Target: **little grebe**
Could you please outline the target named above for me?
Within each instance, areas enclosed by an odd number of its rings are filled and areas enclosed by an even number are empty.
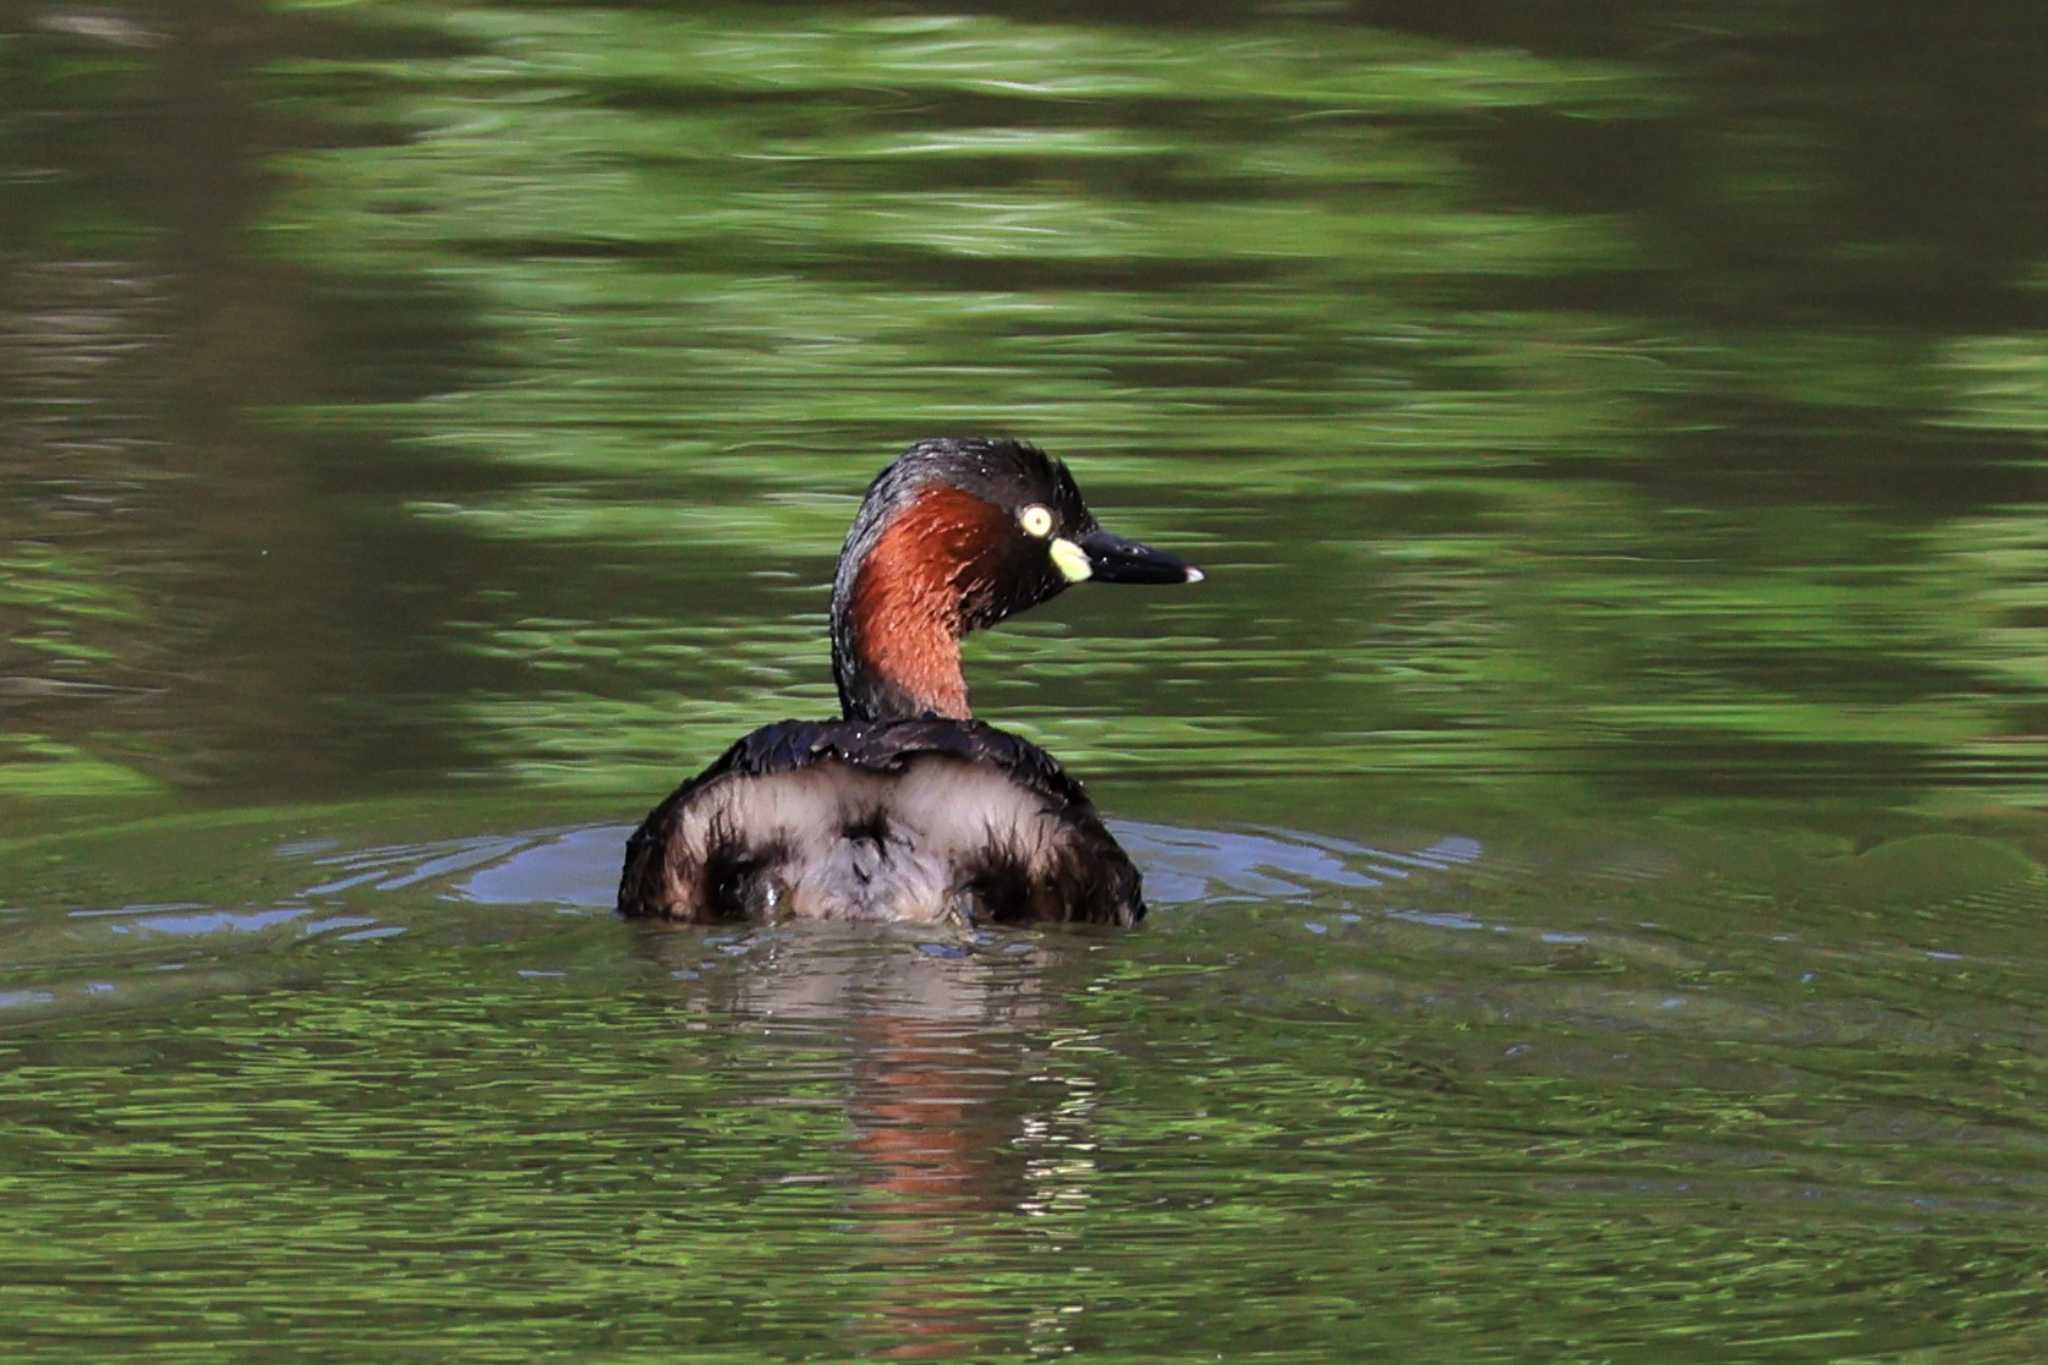
[[[825,722],[783,721],[748,734],[651,812],[628,842],[617,904],[622,913],[700,922],[763,915],[849,919],[1137,922],[1144,914],[1139,873],[1100,821],[1082,786],[1036,745],[971,718],[960,660],[960,639],[1085,581],[1164,584],[1201,581],[1202,573],[1176,557],[1101,530],[1065,466],[1029,444],[1007,439],[930,439],[915,444],[871,483],[839,557],[831,606],[831,652],[844,718]]]

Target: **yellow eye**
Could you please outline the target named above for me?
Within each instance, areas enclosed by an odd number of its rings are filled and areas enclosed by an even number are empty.
[[[1050,535],[1054,524],[1054,518],[1050,509],[1042,504],[1034,504],[1023,508],[1017,516],[1021,527],[1029,536],[1042,539]]]

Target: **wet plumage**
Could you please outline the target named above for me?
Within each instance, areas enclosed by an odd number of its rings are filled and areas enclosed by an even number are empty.
[[[1026,921],[1082,919],[1132,924],[1144,914],[1138,873],[1100,823],[1083,789],[1038,747],[980,722],[922,718],[879,722],[783,722],[754,731],[655,810],[629,842],[621,902],[696,907],[695,919],[780,915],[817,918]]]

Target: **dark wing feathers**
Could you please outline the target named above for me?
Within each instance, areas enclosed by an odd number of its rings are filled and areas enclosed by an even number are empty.
[[[982,722],[934,718],[918,718],[876,722],[786,720],[759,728],[734,743],[724,754],[658,805],[628,840],[618,899],[621,911],[631,914],[652,912],[664,884],[665,848],[680,814],[703,788],[727,776],[764,777],[793,772],[834,761],[875,772],[898,773],[919,756],[940,755],[988,765],[1072,813],[1077,834],[1107,863],[1114,887],[1102,893],[1117,904],[1137,906],[1134,912],[1118,912],[1127,924],[1143,913],[1136,887],[1136,874],[1096,817],[1082,784],[1067,774],[1049,754],[1025,740]],[[1132,885],[1126,890],[1116,879],[1126,873]]]
[[[765,726],[742,738],[687,787],[684,792],[724,774],[763,776],[796,771],[831,759],[876,772],[900,772],[911,758],[934,754],[991,765],[1018,782],[1065,805],[1088,805],[1086,790],[1045,751],[1023,739],[982,722],[934,718],[921,718],[878,722],[813,722],[789,720]]]

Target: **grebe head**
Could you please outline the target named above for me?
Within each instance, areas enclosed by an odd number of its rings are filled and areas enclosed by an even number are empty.
[[[1042,602],[1083,581],[1163,584],[1201,581],[1202,573],[1175,556],[1113,535],[1099,527],[1066,467],[1030,444],[1009,439],[945,438],[919,441],[871,483],[839,558],[832,604],[833,664],[845,718],[874,721],[929,715],[966,720],[970,715],[959,650],[960,637]]]

